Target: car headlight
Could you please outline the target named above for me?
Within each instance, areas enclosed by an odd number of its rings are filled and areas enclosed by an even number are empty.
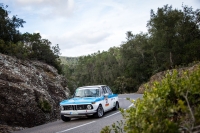
[[[87,105],[87,109],[90,109],[88,110],[92,109],[92,106],[91,105]]]
[[[63,105],[62,107],[61,105],[60,108],[63,112],[64,108]]]

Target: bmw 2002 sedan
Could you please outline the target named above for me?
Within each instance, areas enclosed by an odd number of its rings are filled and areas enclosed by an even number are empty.
[[[110,110],[117,110],[119,107],[118,95],[117,94],[113,94],[109,86],[103,85],[95,85],[93,86],[85,86],[77,88],[74,93],[73,98],[60,102],[61,112],[61,119],[64,121],[70,121],[72,117],[73,118],[78,117],[85,116],[89,117],[94,116],[98,118],[102,117],[104,114],[104,112],[106,112]]]

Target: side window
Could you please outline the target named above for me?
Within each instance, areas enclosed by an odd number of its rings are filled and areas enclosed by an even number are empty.
[[[108,93],[106,89],[106,86],[103,86],[102,88],[103,94],[104,94]]]
[[[100,92],[100,96],[104,95],[103,94],[103,91],[101,87],[99,90]]]
[[[106,89],[107,87],[107,92],[108,92],[110,96],[112,93],[111,89],[107,86]]]

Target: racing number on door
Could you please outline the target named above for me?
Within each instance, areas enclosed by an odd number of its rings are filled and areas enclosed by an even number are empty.
[[[108,99],[108,97],[105,98],[106,102],[105,106],[109,106]]]
[[[106,107],[109,106],[108,96],[105,96],[105,103],[106,101],[105,105]],[[105,85],[102,89],[103,90],[103,94],[108,94],[106,87]]]

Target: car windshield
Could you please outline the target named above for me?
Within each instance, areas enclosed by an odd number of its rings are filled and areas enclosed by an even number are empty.
[[[100,94],[100,90],[97,88],[82,89],[77,88],[79,89],[76,89],[74,97],[98,97]]]

